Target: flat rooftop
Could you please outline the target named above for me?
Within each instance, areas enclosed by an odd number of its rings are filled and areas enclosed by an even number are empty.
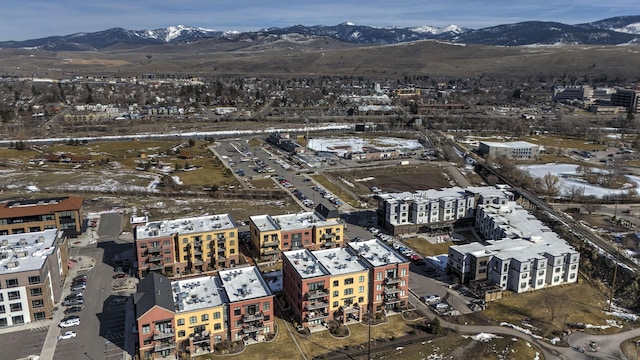
[[[42,268],[45,262],[47,257],[55,251],[56,247],[55,243],[58,238],[58,229],[49,229],[44,231],[0,236],[0,275],[28,271],[38,270]]]
[[[488,146],[494,147],[509,148],[523,148],[538,147],[538,145],[524,141],[502,142],[494,142],[482,141],[479,143],[482,143]]]
[[[311,252],[307,249],[301,249],[299,250],[295,250],[283,252],[282,255],[288,259],[289,263],[291,263],[301,278],[304,279],[328,275],[330,274]]]
[[[221,291],[221,281],[215,276],[206,276],[190,279],[174,281],[171,283],[172,295],[174,302],[176,312],[185,312],[219,306],[228,302],[224,291]]]
[[[268,286],[264,280],[257,267],[252,266],[250,267],[236,268],[234,269],[221,271],[218,273],[230,303],[234,302],[264,297],[272,295],[272,294]]]
[[[234,229],[236,225],[230,214],[220,214],[216,215],[210,215],[197,217],[149,222],[144,225],[136,226],[136,239],[143,239],[168,236],[176,233],[183,234],[198,233],[210,231]]]
[[[277,224],[270,215],[259,215],[255,216],[250,216],[250,221],[257,227],[260,232],[269,231],[274,231],[279,229]]]
[[[340,224],[337,219],[325,220],[319,216],[314,212],[304,212],[302,213],[273,216],[272,218],[282,231],[288,231],[308,228],[312,228],[314,226],[327,226]]]
[[[332,275],[338,275],[362,271],[368,269],[367,264],[355,254],[353,254],[345,248],[333,248],[335,249],[318,250],[313,252],[313,254],[326,270]]]
[[[395,201],[418,200],[428,200],[451,199],[462,198],[468,195],[462,187],[456,187],[437,189],[421,190],[414,192],[387,193],[378,195],[386,201],[390,201],[397,200]]]
[[[391,264],[395,264],[409,262],[390,247],[377,239],[372,239],[370,240],[355,242],[349,242],[347,245],[352,249],[368,263],[373,267],[377,267]]]

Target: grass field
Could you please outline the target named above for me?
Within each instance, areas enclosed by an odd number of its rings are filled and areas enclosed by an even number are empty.
[[[433,244],[426,240],[417,236],[412,238],[401,239],[403,243],[404,243],[415,251],[424,256],[433,256],[448,253],[448,248],[454,244],[452,242],[448,242]]]

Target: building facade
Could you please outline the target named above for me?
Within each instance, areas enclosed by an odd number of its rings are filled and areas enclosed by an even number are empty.
[[[371,305],[371,311],[375,312],[386,311],[399,311],[408,305],[409,285],[409,261],[400,255],[387,245],[378,239],[366,240],[368,241],[351,242],[347,244],[351,251],[364,260],[369,270],[369,302]]]
[[[478,153],[482,155],[488,154],[497,157],[503,157],[507,159],[538,159],[540,155],[540,146],[524,141],[516,141],[514,142],[480,142],[479,144]]]
[[[13,200],[0,202],[0,235],[17,234],[32,232],[37,232],[49,229],[58,229],[65,232],[68,237],[75,237],[82,233],[83,213],[83,197],[64,197],[22,200]]]
[[[63,278],[68,272],[68,242],[65,233],[54,229],[13,235],[0,235],[0,327],[18,325],[51,318],[53,314],[55,305],[59,300],[62,293]]]
[[[476,220],[476,228],[487,242],[453,246],[449,248],[447,269],[465,283],[472,281],[487,281],[498,286],[503,290],[509,290],[519,293],[578,281],[579,253],[550,229],[515,202],[511,201],[504,204],[487,204],[478,206]]]
[[[221,214],[217,215],[149,222],[134,229],[134,234],[138,267],[138,274],[141,278],[152,271],[161,272],[169,276],[200,273],[234,267],[239,263],[239,244],[237,227],[230,214]]]
[[[275,332],[274,305],[274,296],[259,271],[257,267],[240,267],[233,269],[220,271],[216,276],[204,275],[173,281],[154,271],[140,281],[134,298],[139,355],[140,359],[152,359],[168,357],[175,357],[179,354],[189,353],[194,356],[210,352],[215,345],[226,340],[237,341],[264,341],[269,333]]]
[[[344,224],[339,221],[339,217],[325,218],[318,211],[293,214],[277,215],[279,216],[262,215],[250,217],[250,237],[259,258],[278,260],[280,252],[303,248],[314,250],[339,247],[344,243]]]

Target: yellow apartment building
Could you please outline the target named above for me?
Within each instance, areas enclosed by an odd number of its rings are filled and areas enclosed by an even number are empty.
[[[201,277],[171,282],[171,289],[175,305],[175,338],[178,351],[187,351],[193,355],[210,352],[213,346],[228,338],[228,328],[225,323],[228,300],[225,292],[221,288],[222,284],[217,276]]]
[[[361,258],[344,248],[334,248],[330,249],[314,251],[313,254],[319,263],[326,269],[330,276],[329,301],[329,313],[333,319],[346,323],[351,320],[359,321],[369,308],[369,271],[367,265]]]

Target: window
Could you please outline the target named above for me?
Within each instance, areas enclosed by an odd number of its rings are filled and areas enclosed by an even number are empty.
[[[202,314],[201,317],[201,321],[208,321],[209,319],[209,315],[207,314]]]
[[[164,258],[164,263],[171,263],[171,258]]]
[[[235,309],[234,307],[234,316],[238,316],[241,315],[241,311],[240,307],[236,307]]]
[[[544,270],[540,270],[538,273],[539,277],[540,276],[544,275]]]
[[[335,290],[337,291],[333,291],[333,297],[338,297],[339,295],[339,291]]]
[[[523,289],[526,287],[526,282],[524,282],[520,284],[520,288]]]
[[[22,311],[22,304],[20,303],[12,303],[14,304],[10,304],[10,311],[13,312]]]
[[[555,272],[557,273],[561,271],[561,268],[555,268]]]
[[[8,297],[8,300],[15,300],[20,299],[20,292],[18,291],[12,291],[7,293]]]
[[[197,316],[193,316],[189,317],[189,323],[192,324],[197,323]]]
[[[406,268],[402,268],[401,271],[401,276],[406,276],[407,274],[406,270],[407,270]]]
[[[45,312],[38,312],[34,313],[34,319],[37,320],[43,320],[47,317],[46,316]]]
[[[12,321],[14,325],[20,324],[24,324],[24,319],[22,315],[18,315],[20,316],[14,316],[12,317]]]
[[[377,284],[376,286],[376,290],[379,291],[383,290],[382,289],[382,285],[381,284]]]
[[[570,279],[574,279],[575,277],[575,273],[571,273],[569,277]]]
[[[6,313],[5,307],[4,305],[0,305],[0,314],[2,314]]]
[[[359,297],[358,300],[359,304],[360,303],[364,302],[364,297]]]
[[[215,323],[214,326],[214,330],[221,330],[221,324],[219,323]]]
[[[559,277],[557,276],[553,278],[553,282],[558,282],[559,281]]]
[[[543,284],[543,280],[541,279],[540,278],[537,282],[538,287],[539,286]]]
[[[7,319],[5,318],[0,318],[0,327],[3,327],[7,326]]]
[[[164,254],[170,254],[171,252],[171,250],[169,249],[164,249]]]
[[[17,287],[18,285],[18,279],[7,279],[6,282],[6,287],[9,288]]]
[[[185,319],[181,318],[180,318],[178,319],[177,320],[177,324],[178,326],[185,325]]]
[[[178,337],[182,337],[186,336],[186,334],[185,330],[179,330],[178,333]]]
[[[216,312],[213,314],[213,318],[216,319],[220,319],[220,316],[221,318],[220,312]]]
[[[230,240],[229,242],[229,246],[235,246],[235,241],[234,240]]]
[[[339,304],[338,301],[334,301],[333,303],[333,307],[336,308],[340,305]]]
[[[212,241],[212,236],[213,235],[209,234],[206,236],[206,240],[210,241],[211,239]]]
[[[528,275],[527,273],[523,273],[521,277],[523,278],[521,279],[526,279]]]
[[[147,244],[145,243],[140,243],[140,248],[143,249],[147,248]]]
[[[383,276],[382,272],[377,272],[376,277],[377,280],[382,280],[382,274]]]
[[[170,244],[170,240],[164,240],[163,242],[163,246],[169,246]]]
[[[353,290],[352,288],[348,288],[344,290],[344,295],[349,295],[353,294]]]
[[[363,293],[364,291],[364,286],[359,286],[358,291],[359,293]]]
[[[41,282],[40,277],[41,276],[32,276],[28,278],[28,280],[30,285],[39,284]]]
[[[38,299],[36,300],[32,300],[32,308],[40,308],[44,306],[44,301],[42,299]]]
[[[183,244],[187,244],[188,242],[188,238],[183,238],[182,241]]]
[[[362,276],[359,276],[359,282],[361,283],[365,281],[365,279],[364,275],[360,275]]]
[[[574,270],[578,267],[576,266],[578,265],[574,264],[572,265],[571,266],[571,270]]]
[[[150,325],[148,324],[144,324],[142,327],[142,334],[149,334],[150,332]]]
[[[354,283],[354,279],[352,278],[348,278],[344,280],[344,284],[346,285],[350,285]]]
[[[263,305],[263,311],[269,311],[270,309],[270,302],[264,302]]]
[[[338,280],[334,280],[333,282],[333,286],[339,286],[339,281]]]
[[[376,297],[376,301],[381,301],[381,299],[382,299],[380,294],[377,294]]]

